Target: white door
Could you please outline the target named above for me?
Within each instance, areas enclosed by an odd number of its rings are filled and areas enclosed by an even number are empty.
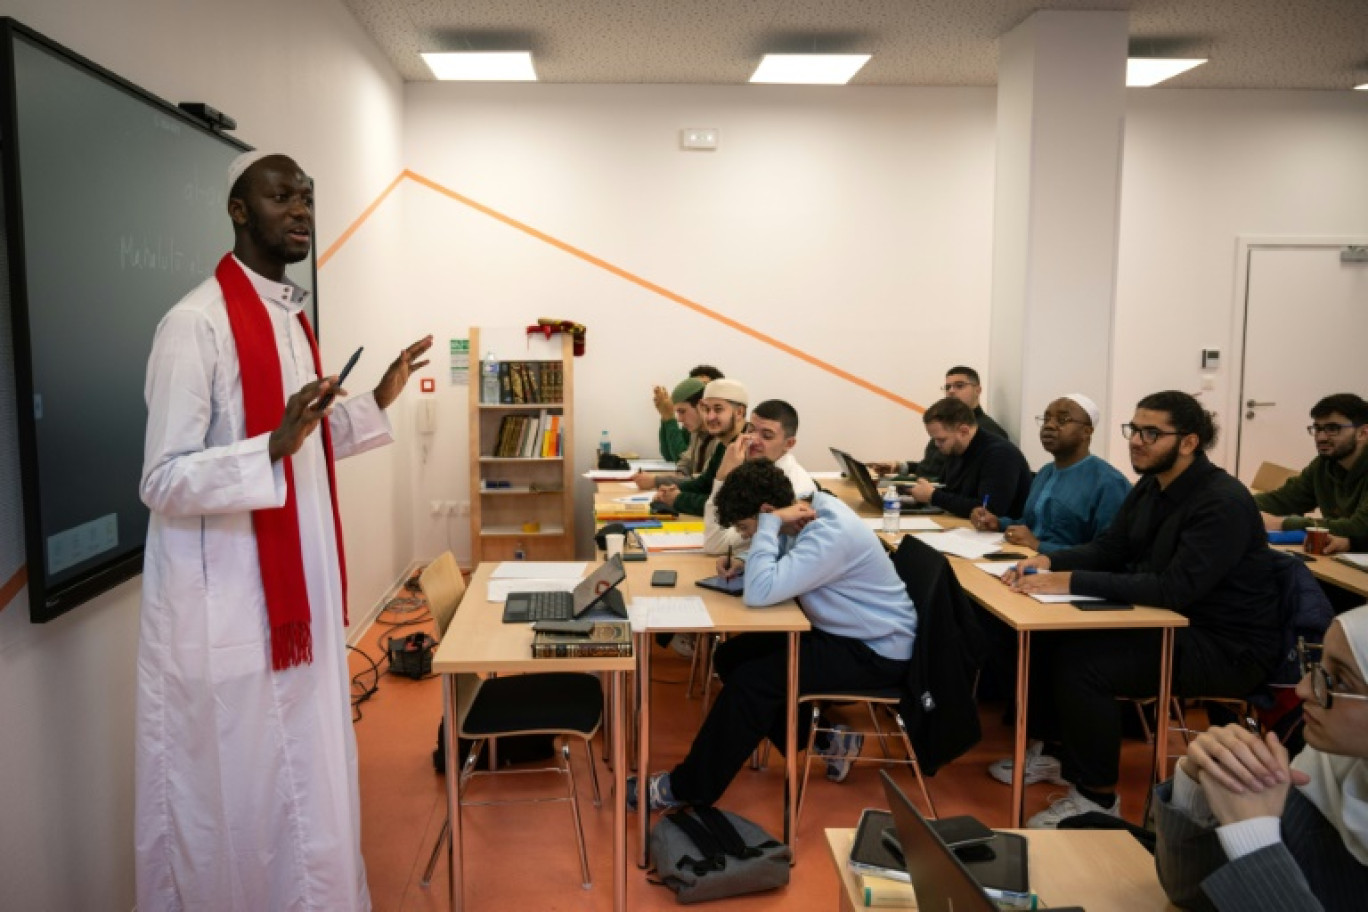
[[[1333,392],[1353,392],[1368,398],[1368,263],[1341,262],[1341,246],[1292,246],[1250,246],[1247,261],[1245,333],[1237,457],[1237,476],[1248,485],[1264,460],[1295,469],[1305,466],[1316,454],[1307,430],[1311,405]]]

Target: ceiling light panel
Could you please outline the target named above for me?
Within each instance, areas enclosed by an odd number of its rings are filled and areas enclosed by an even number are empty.
[[[436,78],[440,80],[517,82],[536,81],[537,77],[532,63],[531,52],[527,51],[509,52],[468,52],[422,53],[422,57]]]
[[[766,54],[750,79],[750,83],[844,85],[870,60],[870,54]]]
[[[1207,62],[1207,58],[1182,59],[1178,58],[1147,58],[1131,57],[1127,62],[1126,86],[1131,87],[1149,87],[1167,80]]]

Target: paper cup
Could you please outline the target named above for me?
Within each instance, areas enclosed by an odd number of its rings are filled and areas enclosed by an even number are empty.
[[[1305,553],[1316,555],[1323,555],[1329,542],[1330,533],[1328,529],[1323,527],[1310,527],[1305,530],[1306,534],[1304,544]]]
[[[605,536],[607,560],[621,555],[625,544],[625,534],[609,534]]]

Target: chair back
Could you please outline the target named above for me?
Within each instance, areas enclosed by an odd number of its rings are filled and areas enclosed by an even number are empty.
[[[1328,628],[1334,619],[1333,605],[1307,566],[1291,554],[1272,548],[1274,577],[1279,593],[1279,616],[1282,650],[1278,664],[1265,682],[1272,687],[1294,687],[1302,676],[1296,647],[1299,636],[1311,643],[1321,643]]]
[[[437,640],[443,638],[465,593],[465,583],[454,556],[449,550],[427,565],[420,576],[419,585],[426,599],[437,629]]]
[[[905,721],[918,758],[927,775],[965,752],[982,738],[975,693],[977,675],[986,651],[986,641],[976,616],[945,555],[912,536],[905,536],[891,559],[918,611],[918,631],[899,710]]]
[[[1289,468],[1270,462],[1265,461],[1260,465],[1251,482],[1250,488],[1257,492],[1268,492],[1278,489],[1289,479],[1299,474],[1299,470]]]

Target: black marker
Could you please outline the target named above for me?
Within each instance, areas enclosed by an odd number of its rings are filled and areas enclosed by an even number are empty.
[[[322,411],[331,405],[336,395],[336,390],[339,389],[361,356],[364,346],[360,346],[352,355],[345,365],[332,389],[318,402],[317,410]]]

